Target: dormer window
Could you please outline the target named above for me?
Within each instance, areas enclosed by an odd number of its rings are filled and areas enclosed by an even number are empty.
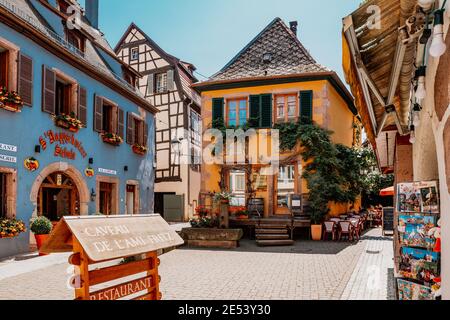
[[[85,53],[85,46],[86,40],[84,36],[77,30],[70,30],[66,28],[66,38],[67,42],[78,50],[83,53]]]
[[[69,3],[68,3],[64,0],[58,0],[57,2],[58,10],[63,13],[66,14],[68,13],[68,9],[70,5]]]
[[[270,53],[264,53],[263,58],[263,62],[266,63],[270,63],[272,60],[272,54]]]

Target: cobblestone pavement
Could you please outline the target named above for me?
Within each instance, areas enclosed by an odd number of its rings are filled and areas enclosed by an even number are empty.
[[[345,243],[298,241],[294,247],[274,248],[258,248],[253,241],[243,241],[239,249],[229,251],[180,249],[161,256],[160,274],[162,278],[161,289],[164,300],[183,299],[193,300],[216,299],[234,300],[261,299],[292,299],[297,300],[310,299],[392,299],[388,272],[392,269],[392,239],[381,237],[381,231],[377,229],[369,232],[356,244]],[[67,255],[61,255],[57,264],[42,263],[42,269],[18,272],[1,277],[4,268],[17,269],[9,264],[0,265],[0,299],[73,299],[73,291],[68,289],[66,285],[68,275]],[[25,263],[32,263],[31,259]],[[19,264],[25,262],[13,262]]]

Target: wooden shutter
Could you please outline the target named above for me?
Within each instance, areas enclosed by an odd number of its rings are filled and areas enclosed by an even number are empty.
[[[174,78],[174,70],[168,70],[167,73],[167,87],[168,91],[173,91],[175,89]]]
[[[127,112],[127,125],[126,142],[131,145],[134,144],[134,118],[132,114],[133,113]]]
[[[124,115],[124,111],[119,107],[117,107],[117,133],[123,140],[124,136],[124,125],[125,127],[124,120],[125,122]]]
[[[85,127],[87,127],[87,92],[85,88],[80,86],[78,88],[78,110],[77,114],[78,118]]]
[[[102,132],[103,130],[103,99],[101,96],[95,95],[94,117],[94,131],[98,132]]]
[[[301,121],[307,123],[311,123],[313,119],[313,91],[301,91],[299,101],[300,99],[300,115]]]
[[[24,104],[32,107],[33,97],[33,60],[29,57],[19,53],[19,61],[18,92],[21,97]]]
[[[250,119],[251,121],[249,123],[251,127],[255,127],[256,128],[261,126],[261,97],[258,95],[253,95],[251,96],[250,97]]]
[[[155,74],[150,74],[148,75],[147,84],[147,96],[152,95],[154,94],[155,88]]]
[[[264,128],[271,128],[272,126],[272,95],[270,94],[265,94],[261,95],[261,127]]]
[[[219,124],[215,122],[219,120],[220,118],[223,123],[224,119],[224,98],[213,98],[212,103],[212,116],[213,126],[214,124],[216,125],[215,127]]]
[[[145,122],[143,122],[143,145],[147,147],[148,145],[148,124]]]
[[[56,80],[56,76],[54,72],[50,69],[43,65],[43,80],[42,109],[43,111],[51,114],[55,114],[55,100]]]

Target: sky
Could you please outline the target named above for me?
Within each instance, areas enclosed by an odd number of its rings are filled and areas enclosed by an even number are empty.
[[[357,9],[362,0],[126,0],[100,0],[100,28],[105,34],[111,46],[115,46],[132,21],[136,24],[167,52],[185,61],[193,63],[201,75],[208,77],[217,72],[270,23],[275,18],[280,16],[288,25],[290,21],[297,20],[299,24],[299,39],[319,63],[337,72],[343,80],[342,63],[342,18]],[[202,76],[198,75],[199,80],[205,80]],[[84,0],[79,1],[84,7]]]

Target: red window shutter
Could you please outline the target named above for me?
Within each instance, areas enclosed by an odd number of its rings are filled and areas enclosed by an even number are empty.
[[[143,133],[143,145],[147,147],[148,145],[148,124],[145,122],[143,122],[143,128],[144,126]]]
[[[121,108],[117,108],[118,112],[117,110],[118,128],[118,134],[123,140],[124,136],[124,112]]]
[[[102,132],[103,130],[103,99],[101,96],[97,96],[96,94],[95,98],[94,117],[94,131],[98,132]]]
[[[127,131],[126,136],[127,134],[126,140],[127,140],[126,142],[131,145],[134,144],[134,118],[132,114],[133,113],[128,112],[127,115]]]
[[[19,58],[19,63],[18,92],[21,97],[24,104],[32,107],[33,97],[33,63],[32,59],[20,53]]]
[[[79,85],[78,96],[78,118],[86,128],[87,125],[87,93],[86,89],[80,86]]]
[[[55,114],[55,100],[56,80],[56,76],[54,72],[50,69],[43,65],[43,80],[42,109],[43,111],[51,114]]]

